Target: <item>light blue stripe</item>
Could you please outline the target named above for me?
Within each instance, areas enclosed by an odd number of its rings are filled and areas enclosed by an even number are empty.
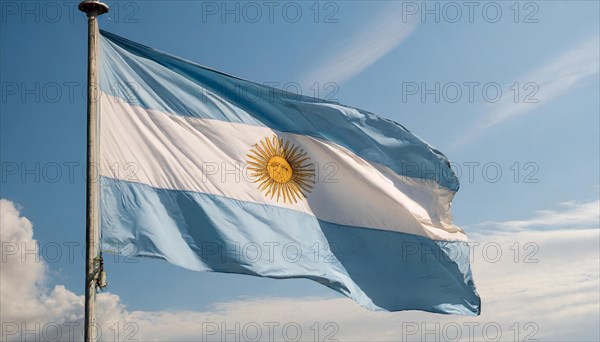
[[[297,133],[328,140],[346,148],[364,159],[384,165],[403,176],[432,180],[453,191],[457,191],[459,187],[458,179],[452,171],[445,156],[397,123],[366,111],[314,98],[274,90],[270,87],[241,79],[192,63],[125,39],[101,30],[100,48],[100,86],[103,91],[131,104],[171,114],[213,119],[269,127],[277,131]]]
[[[353,299],[360,304],[372,310],[382,309],[392,311],[414,309],[440,313],[479,314],[480,302],[471,276],[468,246],[462,242],[441,242],[414,235],[387,231],[337,225],[319,220],[312,216],[293,210],[230,199],[224,197],[194,192],[157,189],[147,185],[101,177],[101,225],[103,250],[130,251],[130,245],[135,247],[134,255],[159,258],[189,269],[244,274],[275,278],[308,278],[327,286]]]

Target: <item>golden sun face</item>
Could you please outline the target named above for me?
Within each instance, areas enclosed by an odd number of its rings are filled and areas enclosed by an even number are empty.
[[[284,203],[295,203],[303,197],[306,198],[307,194],[311,192],[314,184],[315,169],[313,164],[309,162],[310,158],[304,150],[298,151],[299,147],[281,139],[274,135],[272,138],[266,138],[253,146],[247,155],[248,159],[249,169],[251,172],[250,177],[253,179],[254,183],[258,183],[258,189],[264,192],[266,196],[275,197],[277,202],[281,198]]]

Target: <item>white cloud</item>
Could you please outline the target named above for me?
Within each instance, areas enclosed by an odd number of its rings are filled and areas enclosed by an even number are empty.
[[[535,212],[532,218],[521,220],[513,220],[501,222],[483,222],[475,226],[479,228],[488,228],[493,229],[500,228],[511,231],[529,229],[558,229],[571,227],[586,228],[597,228],[600,221],[600,199],[585,203],[578,203],[573,201],[560,203],[561,210],[540,210]]]
[[[398,5],[393,5],[388,8],[359,34],[349,39],[336,51],[325,60],[321,61],[319,66],[307,74],[304,78],[304,84],[311,84],[318,82],[323,84],[330,82],[342,83],[352,78],[367,68],[385,55],[411,35],[416,27],[416,21],[411,19],[403,20],[402,8]]]
[[[263,298],[215,304],[211,311],[135,311],[127,308],[116,294],[102,293],[98,298],[98,318],[104,341],[124,340],[128,337],[144,341],[189,340],[251,339],[260,331],[261,340],[279,340],[295,337],[298,326],[304,340],[323,340],[327,337],[342,340],[431,340],[452,339],[458,331],[462,340],[482,340],[494,337],[496,327],[500,327],[503,340],[523,340],[527,337],[542,340],[598,340],[599,300],[599,229],[575,230],[540,231],[482,236],[473,250],[475,279],[483,301],[483,314],[479,317],[446,316],[419,312],[401,312],[397,313],[371,312],[344,298],[329,299],[311,298],[288,299],[284,298]],[[63,340],[80,339],[84,299],[60,285],[49,290],[42,285],[47,274],[44,263],[21,259],[20,254],[7,251],[5,247],[12,242],[34,244],[31,222],[21,216],[18,209],[9,201],[1,200],[0,205],[3,257],[0,293],[0,315],[2,319],[2,340],[53,340],[57,333],[52,327],[60,326]],[[550,216],[562,221],[560,211],[544,216],[543,223],[553,225]],[[23,325],[34,332],[36,322],[40,333],[24,336]],[[500,247],[503,255],[497,260],[496,246]],[[75,322],[74,332],[69,330],[69,322]],[[225,328],[231,331],[226,337],[221,335]]]
[[[455,142],[454,147],[459,146],[473,139],[487,129],[511,119],[527,113],[551,102],[576,86],[589,77],[598,74],[600,65],[599,46],[600,36],[593,36],[558,56],[541,67],[516,78],[520,88],[518,102],[514,97],[512,92],[504,94],[498,102],[491,104],[486,108],[487,113],[481,122],[470,132],[461,135],[460,139]],[[508,89],[512,85],[507,85],[501,89]],[[525,102],[526,95],[532,96]],[[527,83],[533,83],[524,90]]]

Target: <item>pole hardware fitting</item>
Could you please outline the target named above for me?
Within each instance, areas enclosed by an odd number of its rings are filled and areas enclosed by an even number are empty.
[[[108,283],[106,279],[106,273],[104,270],[104,264],[102,256],[101,256],[94,258],[94,264],[95,266],[91,276],[92,280],[95,284],[96,288],[101,289],[102,289],[108,286]]]

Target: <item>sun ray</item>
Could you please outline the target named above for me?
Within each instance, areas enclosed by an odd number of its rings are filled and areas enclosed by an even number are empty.
[[[257,145],[256,150],[251,149],[250,152],[254,153],[254,157],[262,160],[263,161],[268,160],[268,155],[261,151],[261,150]],[[248,157],[251,154],[247,154]]]
[[[272,187],[273,180],[269,178],[265,180],[257,187],[262,191],[263,190],[270,189],[271,185]]]
[[[284,158],[286,158],[287,160],[287,158],[286,154],[289,148],[289,146],[290,142],[288,141],[286,141],[284,148]]]
[[[301,194],[305,199],[307,196],[304,192],[298,185],[297,183],[294,183],[290,186],[294,188],[294,189],[298,195],[299,198]]]
[[[283,186],[281,191],[282,193],[282,195],[284,203],[287,203],[287,191],[288,187],[287,186]],[[291,204],[291,201],[290,202]]]
[[[270,159],[268,154],[267,151],[266,151],[258,144],[256,144],[254,145],[256,149],[262,157],[266,160]]]
[[[269,178],[268,174],[259,174],[253,177],[256,177],[256,181],[254,182],[262,181]]]
[[[306,153],[302,151],[301,153],[297,154],[289,159],[290,162],[295,163],[301,163],[300,159],[306,156]]]
[[[258,165],[264,165],[265,160],[255,157],[257,156],[248,155],[248,157],[255,161]]]
[[[269,151],[271,156],[276,155],[276,150],[271,141],[272,140],[267,138],[265,141],[269,149]]]
[[[286,159],[290,160],[291,158],[295,156],[296,152],[299,147],[300,146],[295,146],[295,148],[292,144],[292,148],[291,150],[286,158]]]
[[[260,141],[260,143],[263,148],[263,149],[268,157],[271,156],[272,156],[272,154],[269,147],[265,141]]]

